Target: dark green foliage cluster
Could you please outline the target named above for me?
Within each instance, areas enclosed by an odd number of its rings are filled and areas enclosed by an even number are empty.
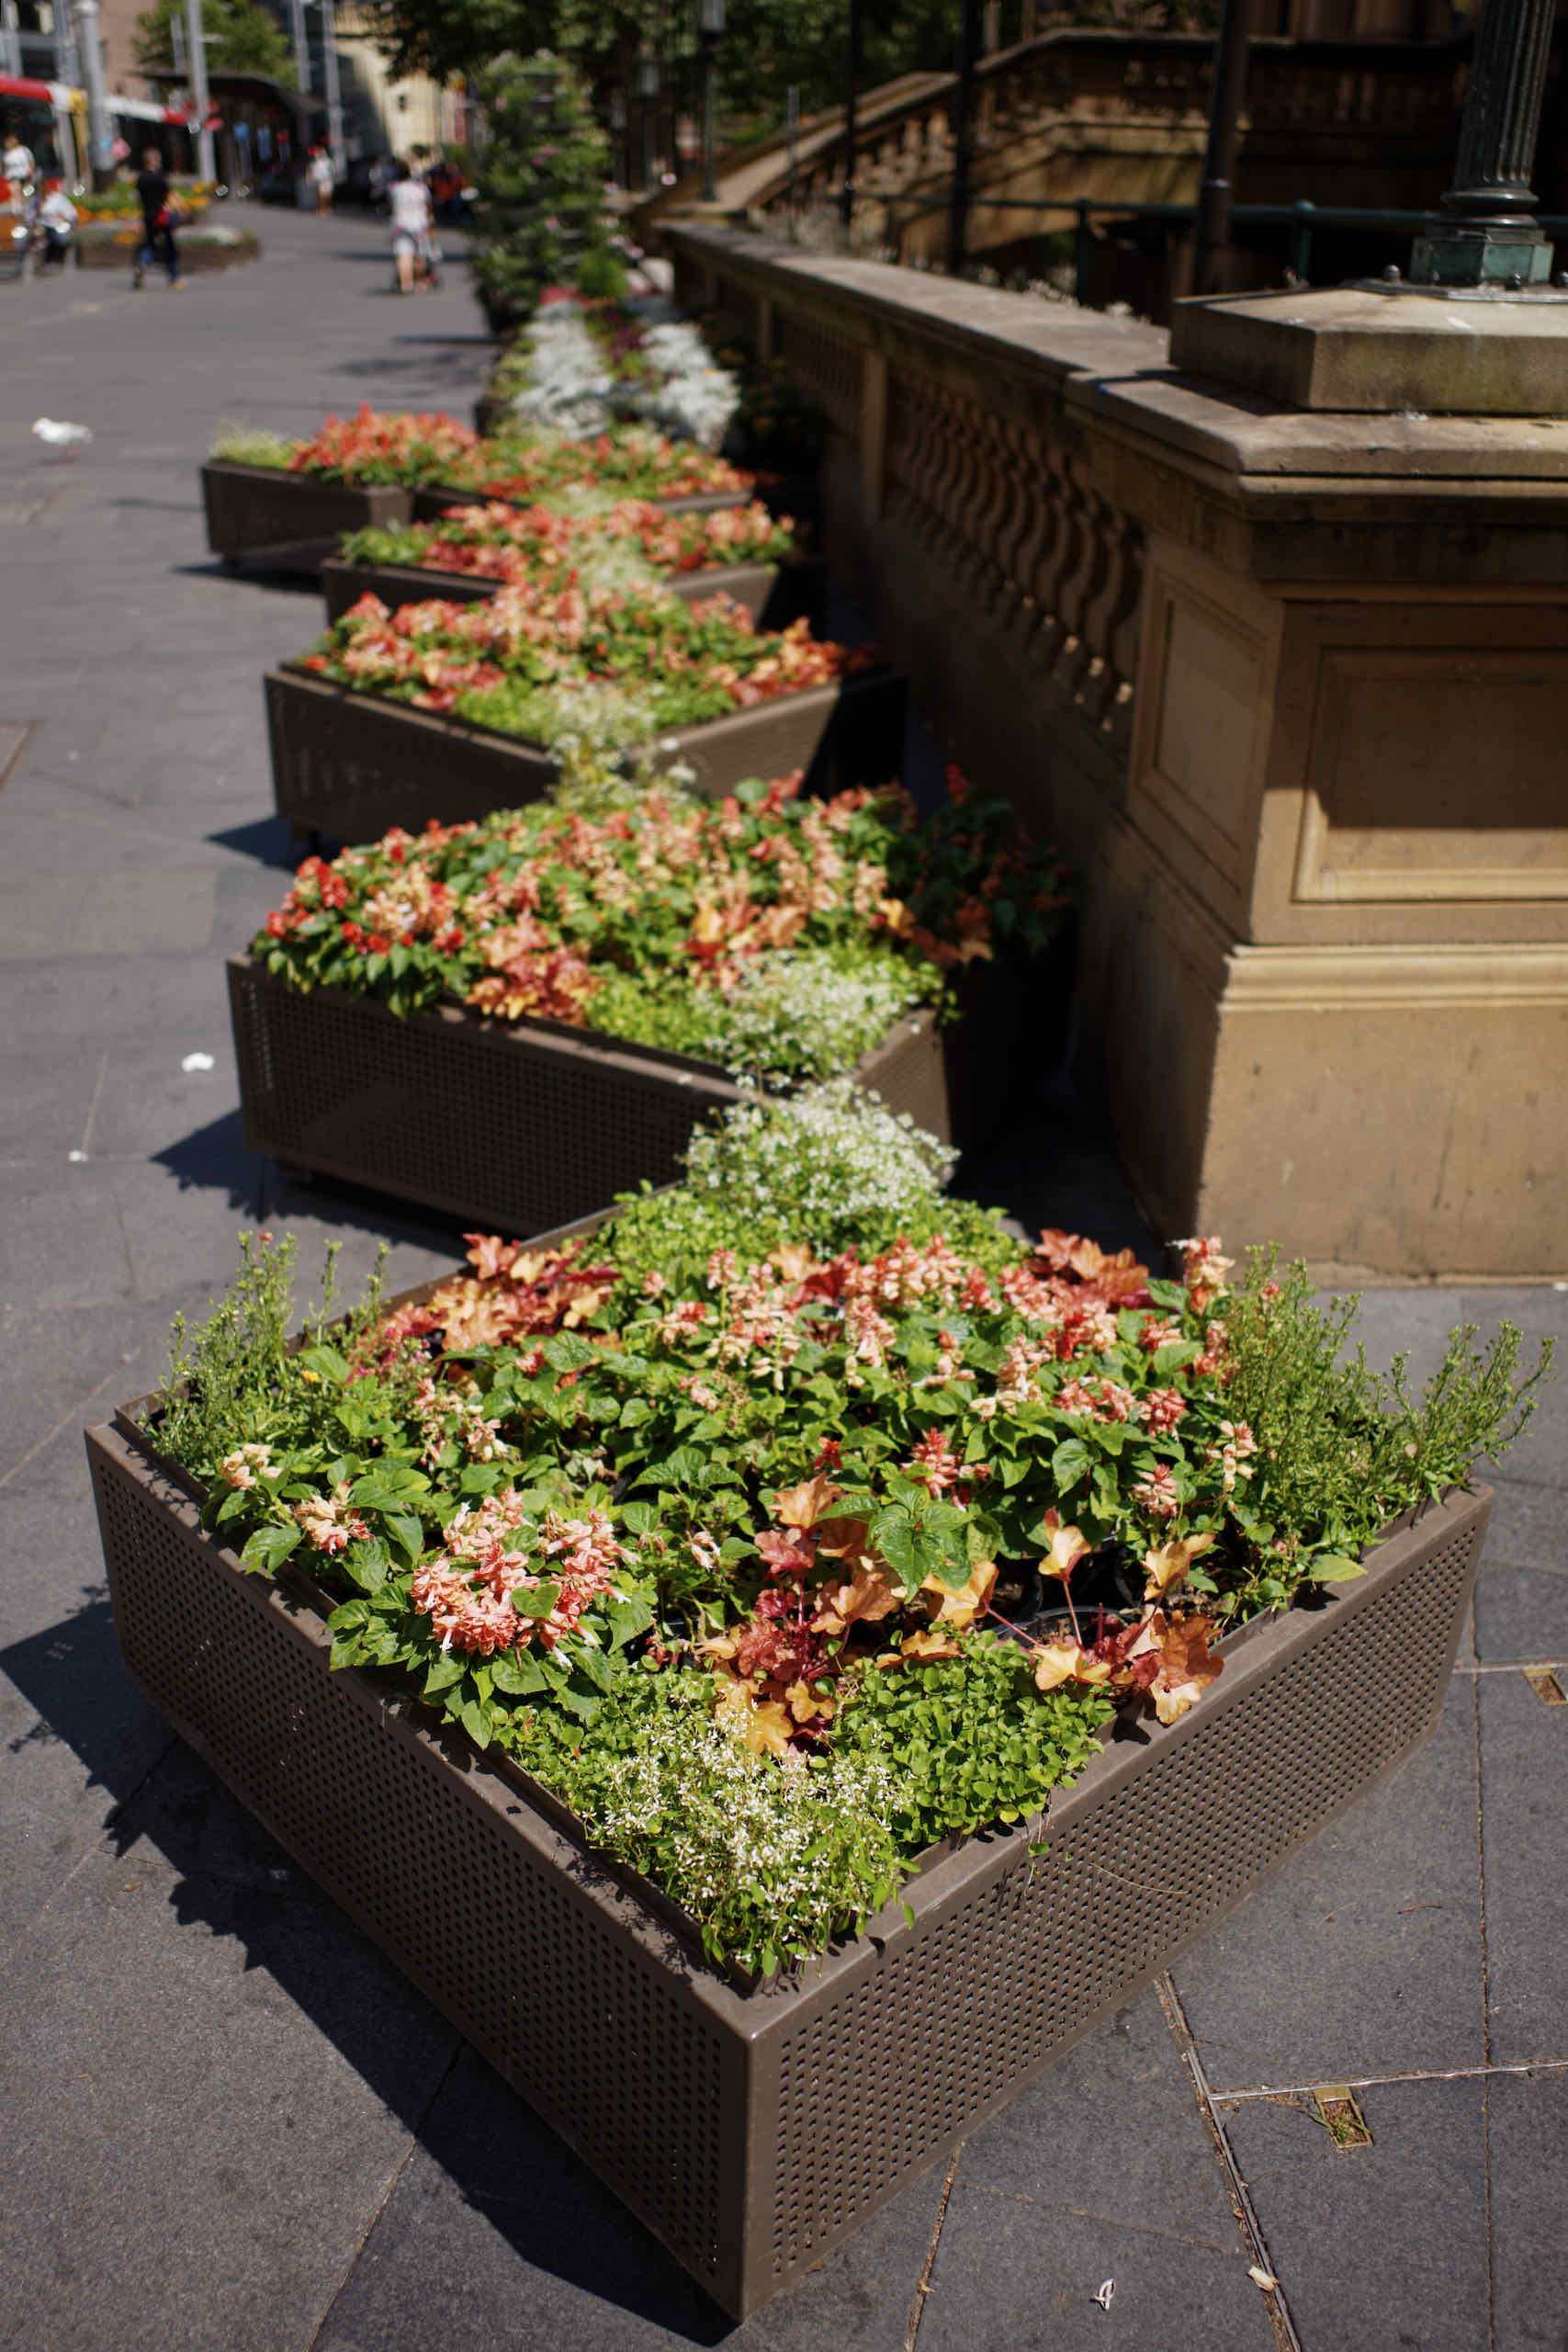
[[[1093,1757],[1110,1709],[1102,1690],[1066,1685],[1042,1697],[1032,1688],[1027,1653],[1011,1640],[982,1634],[968,1645],[961,1660],[928,1662],[917,1673],[866,1669],[842,1719],[837,1745],[853,1751],[885,1755],[897,1765],[894,1827],[900,1851],[908,1854],[997,1821],[1011,1825],[1043,1810],[1053,1789],[1075,1778]]]
[[[1369,1367],[1363,1344],[1351,1344],[1360,1300],[1352,1296],[1317,1303],[1302,1263],[1279,1272],[1276,1251],[1253,1250],[1244,1283],[1224,1305],[1230,1370],[1226,1393],[1233,1420],[1248,1423],[1258,1446],[1260,1516],[1253,1533],[1277,1563],[1268,1600],[1290,1600],[1308,1546],[1351,1560],[1396,1515],[1469,1479],[1477,1459],[1498,1454],[1514,1442],[1534,1408],[1534,1391],[1550,1372],[1553,1343],[1545,1340],[1533,1369],[1520,1377],[1521,1333],[1505,1319],[1485,1352],[1477,1351],[1475,1326],[1461,1325],[1450,1333],[1443,1362],[1418,1398],[1411,1393],[1404,1353],[1382,1374]]]
[[[529,56],[500,55],[479,76],[478,96],[489,131],[479,168],[472,263],[477,290],[493,332],[507,334],[528,320],[547,288],[578,284],[596,295],[624,292],[625,279],[613,243],[614,225],[604,200],[612,168],[608,141],[593,119],[584,92],[569,64],[547,50]]]

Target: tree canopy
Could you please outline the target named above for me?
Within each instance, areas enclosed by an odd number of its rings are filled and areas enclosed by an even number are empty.
[[[256,0],[203,0],[209,72],[252,74],[291,85],[296,79],[291,44],[276,22]],[[148,74],[167,74],[179,70],[184,47],[176,56],[172,21],[177,16],[184,27],[184,0],[154,0],[154,6],[137,16],[134,45],[136,63]]]

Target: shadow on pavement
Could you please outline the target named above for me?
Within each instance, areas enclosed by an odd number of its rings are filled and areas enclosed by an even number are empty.
[[[177,1926],[233,1941],[243,1950],[245,1972],[263,1970],[412,2133],[462,2200],[504,2237],[522,2261],[602,2301],[618,2305],[699,2346],[718,2346],[732,2324],[545,2124],[465,2045],[448,2073],[439,2045],[457,2041],[456,2030],[310,1879],[143,1700],[122,1668],[106,1587],[85,1587],[82,1606],[61,1623],[1,1652],[0,1667],[39,1718],[10,1747],[65,1743],[115,1802],[106,1833],[117,1862],[145,1839],[175,1873],[167,1897]],[[394,2207],[378,2225],[392,2238],[381,2259],[395,2263],[405,2222]],[[522,2188],[509,2197],[504,2184],[551,2183],[547,2199]]]
[[[297,869],[301,854],[297,849],[292,830],[286,820],[276,816],[210,833],[206,838],[214,845],[225,847],[265,865],[281,868],[291,873]]]

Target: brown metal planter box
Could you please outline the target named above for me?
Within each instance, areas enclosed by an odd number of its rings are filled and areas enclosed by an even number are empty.
[[[494,1023],[457,1005],[403,1021],[374,1000],[327,988],[302,992],[245,956],[227,965],[246,1146],[288,1164],[374,1188],[514,1236],[528,1236],[604,1209],[623,1191],[676,1181],[682,1153],[701,1121],[743,1098],[718,1065],[540,1019]],[[904,1018],[856,1072],[894,1110],[944,1138],[950,1129],[943,1043],[930,1012]]]
[[[373,695],[356,693],[295,669],[267,672],[265,682],[276,811],[299,831],[353,843],[375,840],[395,824],[417,832],[432,819],[451,824],[536,800],[557,777],[558,766],[545,747]],[[716,797],[749,776],[774,777],[802,768],[808,790],[830,791],[844,784],[880,784],[899,774],[903,762],[905,688],[901,675],[881,670],[795,693],[671,733],[680,756],[695,769],[700,791]]]
[[[807,560],[782,565],[736,565],[666,575],[663,585],[689,604],[722,592],[744,606],[759,628],[780,630],[800,616],[818,627],[825,601],[825,570],[818,560]],[[337,621],[367,592],[390,607],[432,598],[456,602],[480,602],[497,594],[502,582],[438,569],[354,562],[335,557],[321,563],[321,573],[329,623]]]
[[[277,562],[285,559],[302,569],[315,569],[344,533],[370,526],[386,527],[412,521],[413,492],[404,485],[353,485],[325,481],[310,475],[212,459],[200,468],[209,548],[231,561],[255,554]]]
[[[1045,1858],[1031,1860],[1027,1830],[970,1838],[906,1887],[912,1924],[894,1906],[861,1939],[782,1985],[748,1991],[706,1967],[660,1905],[597,1860],[511,1767],[487,1764],[379,1677],[328,1670],[329,1636],[305,1600],[243,1575],[127,1412],[86,1435],[118,1638],[130,1678],[267,1828],[728,2312],[741,2317],[819,2263],[838,2241],[1145,1984],[1425,1738],[1438,1719],[1490,1507],[1490,1491],[1454,1495],[1371,1552],[1365,1575],[1321,1610],[1248,1628],[1225,1643],[1226,1671],[1192,1713],[1141,1745],[1111,1746],[1048,1809]]]

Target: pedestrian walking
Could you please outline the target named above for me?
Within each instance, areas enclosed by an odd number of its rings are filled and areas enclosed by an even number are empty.
[[[416,266],[423,258],[428,263],[428,250],[433,217],[429,192],[423,180],[412,175],[407,163],[400,159],[390,191],[391,240],[398,290],[404,295],[416,290]]]
[[[37,176],[37,164],[33,152],[26,143],[15,124],[7,127],[4,153],[0,160],[0,172],[10,185],[16,208],[20,209],[20,201]]]
[[[333,209],[334,185],[334,171],[330,153],[318,145],[311,150],[306,175],[315,193],[315,209],[319,215],[330,215]]]
[[[160,255],[164,260],[171,290],[183,290],[180,266],[175,235],[175,212],[161,152],[150,147],[142,151],[142,168],[136,184],[143,218],[143,241],[136,254],[132,278],[133,289],[142,287],[147,267]]]

